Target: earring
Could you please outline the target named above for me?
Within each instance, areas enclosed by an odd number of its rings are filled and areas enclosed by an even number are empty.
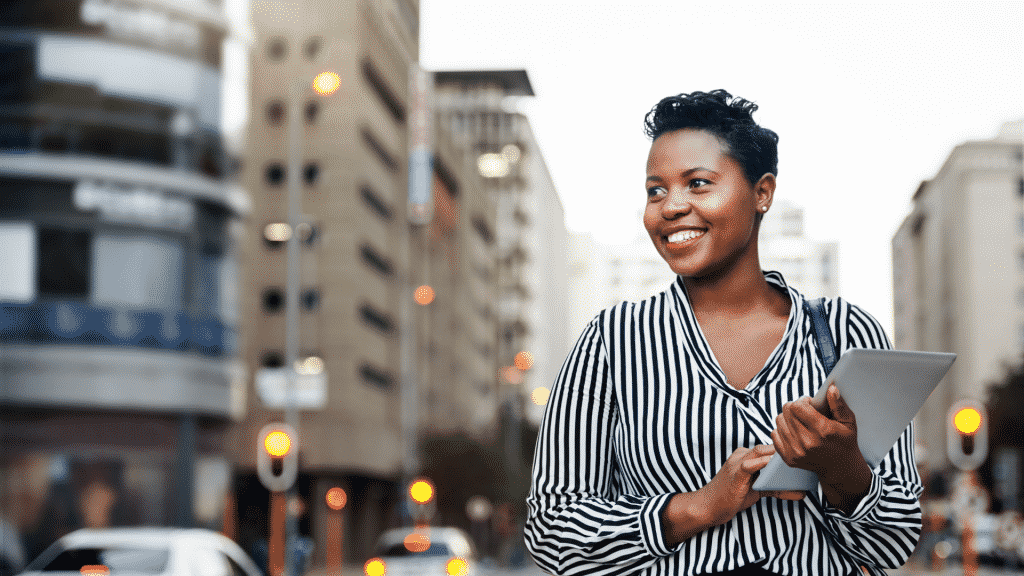
[[[762,212],[767,212],[768,210],[768,206],[762,206],[761,208]]]

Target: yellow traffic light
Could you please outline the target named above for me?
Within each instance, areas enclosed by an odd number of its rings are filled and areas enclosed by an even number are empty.
[[[386,573],[386,564],[381,558],[373,558],[364,563],[364,572],[366,576],[384,576]]]
[[[291,438],[285,431],[279,430],[274,430],[267,434],[264,440],[264,448],[269,455],[276,458],[283,458],[291,451]]]
[[[340,76],[336,73],[332,71],[325,71],[317,75],[313,80],[313,89],[322,96],[326,96],[334,93],[340,87],[341,81]]]
[[[454,557],[449,560],[446,565],[446,571],[449,576],[467,576],[469,573],[469,567],[468,563],[465,559],[458,557]]]
[[[414,481],[410,486],[409,493],[411,498],[418,504],[427,504],[433,499],[434,493],[434,487],[430,482],[424,479]]]
[[[979,411],[971,407],[965,407],[956,412],[954,419],[954,424],[957,430],[964,434],[974,434],[981,426],[982,417]]]

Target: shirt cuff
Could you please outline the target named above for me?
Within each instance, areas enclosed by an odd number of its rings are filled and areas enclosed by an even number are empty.
[[[850,515],[847,515],[840,510],[832,506],[828,501],[820,484],[818,486],[818,495],[824,506],[825,512],[831,516],[844,521],[851,522],[856,522],[862,520],[877,504],[881,497],[882,482],[880,477],[876,473],[872,472],[872,480],[868,491],[862,498]]]
[[[665,510],[674,494],[662,494],[649,499],[642,506],[639,513],[639,522],[642,542],[650,554],[656,557],[663,557],[673,554],[675,550],[667,546],[665,536],[662,518]]]

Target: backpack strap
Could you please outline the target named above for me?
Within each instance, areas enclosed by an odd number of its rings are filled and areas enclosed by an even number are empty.
[[[804,300],[803,305],[804,311],[812,318],[812,330],[816,338],[821,359],[827,375],[831,372],[838,358],[836,348],[829,328],[825,310],[825,298],[819,298],[812,301]]]

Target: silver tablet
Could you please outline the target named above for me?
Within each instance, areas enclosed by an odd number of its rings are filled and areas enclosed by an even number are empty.
[[[826,405],[825,394],[830,383],[834,381],[840,393],[856,416],[859,447],[867,463],[874,469],[894,445],[934,389],[950,368],[956,357],[955,353],[865,349],[852,349],[843,353],[812,402],[816,407]],[[760,472],[753,485],[753,490],[817,490],[818,479],[815,473],[806,470],[790,468],[776,453]]]

